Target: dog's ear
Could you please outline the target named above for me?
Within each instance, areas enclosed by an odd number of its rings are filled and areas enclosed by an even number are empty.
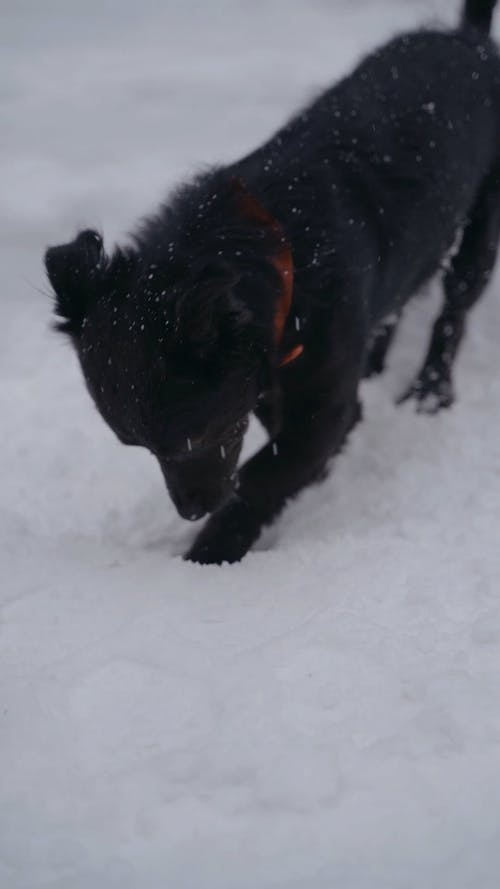
[[[200,360],[208,358],[217,347],[223,334],[229,323],[234,322],[238,312],[239,304],[234,292],[236,286],[241,276],[224,263],[205,264],[202,269],[197,269],[196,283],[190,292],[185,295],[179,306],[178,315],[179,332],[183,344]]]
[[[55,313],[64,320],[57,325],[58,329],[76,336],[78,335],[90,304],[97,295],[96,290],[100,274],[105,264],[105,258],[102,239],[96,231],[86,230],[79,233],[75,240],[67,244],[49,248],[45,255],[45,265],[48,277],[56,296]]]

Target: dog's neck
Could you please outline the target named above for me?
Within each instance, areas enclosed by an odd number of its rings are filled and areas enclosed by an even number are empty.
[[[277,352],[280,354],[285,327],[293,301],[294,271],[292,249],[278,220],[271,216],[258,200],[248,190],[241,179],[235,177],[232,181],[233,188],[238,197],[239,209],[244,219],[267,228],[276,236],[277,246],[270,259],[271,264],[279,276],[281,286],[274,314],[274,342]],[[303,344],[298,344],[279,358],[279,367],[283,366],[293,361],[303,353]]]

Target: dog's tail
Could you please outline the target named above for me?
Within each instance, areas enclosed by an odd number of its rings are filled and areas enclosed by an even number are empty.
[[[490,32],[493,14],[497,0],[465,0],[465,3],[462,20],[462,26],[471,26],[476,28],[487,34]]]

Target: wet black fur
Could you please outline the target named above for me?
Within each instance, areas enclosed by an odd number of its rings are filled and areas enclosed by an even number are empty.
[[[147,447],[157,456],[170,492],[181,515],[190,518],[213,513],[187,556],[195,561],[218,563],[239,560],[292,494],[323,474],[328,459],[337,452],[360,415],[358,388],[362,375],[382,371],[396,322],[406,301],[439,269],[459,234],[458,246],[444,277],[445,300],[422,369],[403,397],[414,397],[420,409],[436,410],[453,402],[452,366],[464,329],[466,313],[482,292],[494,264],[500,225],[500,60],[487,35],[495,2],[467,0],[462,27],[453,32],[419,31],[396,39],[364,60],[352,74],[295,117],[262,147],[234,164],[209,171],[183,188],[137,231],[132,246],[107,257],[98,234],[83,231],[74,242],[47,250],[46,264],[63,330],[73,339],[89,389],[101,413],[123,442]],[[236,178],[278,223],[292,249],[295,273],[292,306],[281,347],[275,348],[273,323],[282,283],[272,261],[281,240],[275,228],[244,216]],[[251,411],[260,418],[270,433],[270,442],[236,473],[242,437]],[[305,346],[301,357],[280,369],[280,358],[299,342]]]

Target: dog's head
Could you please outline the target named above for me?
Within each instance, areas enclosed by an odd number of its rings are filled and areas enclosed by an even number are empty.
[[[238,277],[223,263],[167,271],[133,252],[116,252],[110,259],[105,255],[101,238],[95,231],[83,231],[70,243],[48,249],[45,258],[47,273],[56,296],[55,311],[61,319],[57,327],[71,335],[89,390],[102,416],[123,443],[147,447],[158,459],[169,491],[181,517],[196,519],[220,506],[233,490],[236,468],[249,413],[254,408],[259,392],[263,358],[248,310],[238,296]]]

